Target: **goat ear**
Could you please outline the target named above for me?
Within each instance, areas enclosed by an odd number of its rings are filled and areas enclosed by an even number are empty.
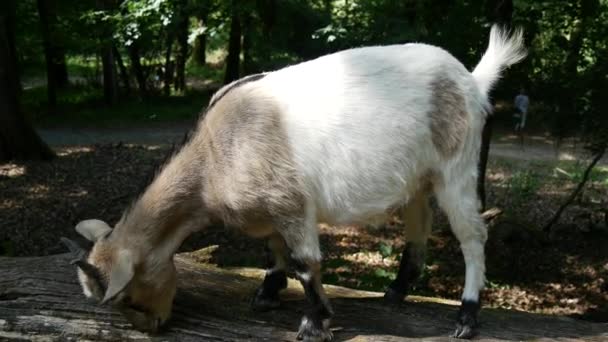
[[[134,261],[130,252],[126,251],[122,251],[117,254],[117,257],[110,273],[108,286],[101,304],[104,304],[113,299],[126,288],[133,278],[134,274]]]
[[[90,241],[95,242],[108,234],[113,230],[108,224],[103,221],[95,219],[91,219],[89,220],[84,220],[77,224],[75,228],[77,232]]]

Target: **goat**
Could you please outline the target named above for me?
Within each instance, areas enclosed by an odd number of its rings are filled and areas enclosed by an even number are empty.
[[[479,292],[484,283],[484,246],[487,236],[476,192],[477,166],[482,127],[490,110],[488,94],[503,69],[521,60],[525,55],[521,30],[510,36],[495,25],[491,30],[488,49],[472,73],[444,49],[424,44],[412,44],[356,48],[335,53],[273,72],[247,77],[222,88],[213,96],[203,118],[198,121],[195,132],[163,167],[153,181],[125,212],[113,229],[101,220],[85,220],[76,225],[76,231],[94,243],[88,254],[65,239],[77,256],[78,276],[85,295],[116,306],[140,330],[156,331],[170,316],[176,283],[173,255],[186,237],[216,221],[235,227],[254,237],[266,237],[276,258],[251,302],[254,309],[265,310],[279,306],[279,291],[286,287],[286,268],[291,260],[311,307],[301,320],[297,338],[314,341],[331,339],[330,320],[334,313],[322,287],[320,270],[321,260],[317,223],[341,224],[367,221],[400,207],[406,226],[407,243],[397,277],[385,294],[386,301],[401,302],[407,293],[408,286],[420,272],[431,227],[431,213],[427,198],[434,193],[440,207],[446,212],[455,235],[459,240],[466,264],[466,279],[454,336],[468,338],[473,335],[479,309]]]

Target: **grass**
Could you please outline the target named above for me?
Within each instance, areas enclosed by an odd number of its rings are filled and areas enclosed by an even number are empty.
[[[101,66],[99,60],[93,57],[79,56],[68,56],[66,61],[70,78],[70,85],[64,89],[59,89],[57,93],[57,107],[51,112],[48,108],[46,81],[44,65],[32,64],[25,69],[23,78],[24,88],[21,98],[23,109],[32,122],[39,126],[71,125],[80,126],[100,125],[104,126],[137,124],[141,123],[158,122],[181,121],[196,117],[207,104],[212,94],[207,88],[193,85],[196,90],[191,89],[184,92],[177,92],[173,91],[167,96],[161,95],[159,90],[153,90],[151,95],[144,99],[139,99],[136,86],[131,91],[131,95],[121,95],[116,104],[110,105],[105,104],[103,98],[103,90],[98,81]],[[223,78],[223,67],[213,65],[199,66],[195,63],[188,62],[186,72],[187,76],[203,83],[212,82],[216,83]]]
[[[69,87],[58,92],[58,103],[54,112],[49,112],[47,106],[46,87],[37,87],[24,90],[22,97],[23,108],[32,121],[39,126],[72,125],[78,126],[99,125],[105,126],[157,122],[180,121],[196,117],[207,104],[211,94],[207,92],[187,91],[182,94],[173,94],[169,96],[154,96],[144,99],[140,99],[135,96],[131,98],[122,97],[115,105],[106,105],[103,100],[102,90],[94,86],[70,85]]]

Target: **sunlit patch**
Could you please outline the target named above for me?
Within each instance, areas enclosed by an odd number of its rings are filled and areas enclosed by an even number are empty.
[[[394,256],[385,257],[379,252],[369,252],[359,252],[342,256],[343,259],[351,262],[364,264],[367,266],[381,266],[383,267],[398,266],[398,262]]]
[[[68,196],[71,197],[82,197],[88,195],[88,191],[86,190],[81,189],[79,190],[75,190],[68,193]]]
[[[26,173],[26,168],[27,167],[14,164],[2,164],[4,165],[0,165],[0,176],[3,176],[11,178],[22,176]]]
[[[17,201],[9,199],[5,199],[0,201],[0,209],[13,209],[23,207],[23,202],[21,201]]]
[[[502,171],[490,171],[492,172],[488,172],[487,177],[488,180],[492,182],[500,182],[504,181],[507,177],[507,175]]]
[[[57,153],[58,156],[67,156],[78,153],[89,153],[94,151],[94,149],[90,147],[82,146],[78,146],[80,147],[65,147],[60,149]]]
[[[36,184],[31,186],[26,190],[29,195],[27,196],[31,199],[42,198],[47,196],[50,190],[50,186],[40,184]]]
[[[151,151],[158,150],[159,150],[163,147],[160,145],[146,145],[143,147],[147,150]]]
[[[566,160],[571,161],[578,160],[578,157],[571,153],[567,152],[560,152],[558,156],[558,159],[561,160]]]

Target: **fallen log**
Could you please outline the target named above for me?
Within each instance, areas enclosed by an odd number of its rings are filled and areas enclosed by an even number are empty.
[[[68,264],[70,256],[66,254],[44,257],[0,258],[0,340],[55,341],[132,341],[136,340],[165,341],[244,341],[294,341],[298,323],[305,305],[303,293],[298,283],[290,279],[288,290],[281,294],[285,304],[277,311],[265,313],[254,312],[249,309],[250,296],[259,284],[264,271],[252,269],[225,270],[197,262],[196,254],[179,254],[175,259],[179,272],[179,285],[172,319],[164,331],[153,336],[133,330],[122,316],[108,308],[85,301],[76,279],[74,266]],[[327,285],[326,290],[332,301],[336,314],[332,328],[336,341],[449,341],[458,307],[453,302],[421,297],[410,297],[400,306],[388,306],[383,303],[380,293],[361,291]],[[532,340],[539,341],[608,341],[608,324],[592,323],[568,318],[486,308],[482,310],[480,334],[475,340],[490,341]]]

